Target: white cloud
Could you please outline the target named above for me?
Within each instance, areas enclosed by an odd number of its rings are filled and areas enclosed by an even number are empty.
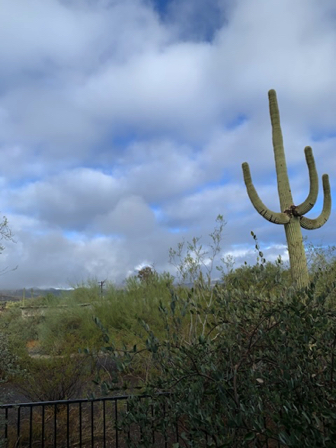
[[[93,225],[94,229],[107,235],[112,234],[116,234],[134,239],[135,238],[150,235],[155,228],[155,216],[153,212],[150,208],[140,196],[131,195],[119,200],[115,206],[110,212],[103,216],[98,215]]]
[[[95,214],[109,211],[111,207],[119,201],[119,197],[124,193],[123,182],[119,180],[95,170],[84,168],[79,168],[69,171],[63,172],[46,180],[37,181],[24,186],[10,192],[8,196],[8,202],[13,210],[34,215],[41,219],[51,227],[58,226],[68,229],[75,229],[77,225],[81,229],[87,227]]]
[[[0,40],[7,43],[0,48],[0,182],[2,188],[1,210],[9,216],[18,244],[8,246],[2,262],[20,269],[2,277],[3,285],[58,285],[96,275],[120,281],[137,266],[150,260],[158,270],[167,269],[168,249],[183,238],[208,235],[213,228],[216,216],[222,214],[226,222],[222,251],[236,255],[240,262],[253,246],[249,233],[253,229],[273,258],[285,239],[282,226],[274,226],[262,219],[249,203],[242,177],[241,162],[249,162],[255,185],[264,203],[274,210],[279,209],[266,90],[274,87],[278,93],[285,147],[293,195],[297,203],[304,199],[308,190],[308,179],[303,150],[306,145],[313,145],[319,177],[326,172],[330,174],[332,186],[336,162],[334,155],[335,140],[336,8],[333,1],[299,0],[294,3],[287,0],[226,0],[203,2],[199,0],[173,0],[165,9],[158,2],[133,0],[74,0],[16,1],[4,0],[0,7]],[[333,213],[324,229],[307,234],[314,241],[333,242]],[[322,199],[314,210],[317,215]]]

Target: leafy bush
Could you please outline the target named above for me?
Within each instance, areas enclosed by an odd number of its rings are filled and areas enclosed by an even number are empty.
[[[67,302],[69,301],[73,303],[91,303],[95,302],[99,300],[101,295],[100,289],[97,281],[90,280],[87,285],[81,284],[83,285],[78,286],[68,293],[67,298]]]
[[[62,301],[62,297],[56,296],[52,293],[48,293],[45,295],[26,299],[22,302],[18,302],[19,306],[26,305],[24,306],[33,307],[54,306],[55,306],[59,305]]]
[[[255,446],[263,447],[276,442],[281,446],[302,447],[335,446],[336,442],[336,387],[335,370],[336,338],[336,311],[325,306],[328,295],[334,291],[334,286],[325,289],[324,294],[316,294],[313,284],[309,290],[300,292],[288,289],[282,297],[264,298],[257,294],[221,290],[216,292],[213,320],[207,327],[207,331],[187,341],[181,337],[181,327],[195,308],[172,293],[171,307],[161,309],[166,336],[160,340],[146,325],[148,335],[147,346],[158,373],[148,383],[146,391],[151,398],[147,403],[147,411],[143,410],[144,402],[135,398],[124,416],[122,425],[125,430],[134,422],[140,423],[144,435],[141,446],[146,447],[152,446],[145,436],[154,425],[158,431],[166,432],[178,422],[181,436],[181,446],[196,447],[202,446],[227,447]],[[162,398],[156,394],[163,391],[172,393],[165,398],[166,410],[165,419],[155,417],[150,406],[160,409]],[[136,355],[129,352],[121,360],[118,356],[115,361],[128,365]]]
[[[11,349],[8,337],[4,332],[0,332],[0,383],[5,382],[11,377],[15,375],[20,372],[19,365],[19,360],[17,355]]]
[[[122,376],[128,372],[134,361],[141,363],[142,356],[147,362],[150,355],[151,372],[144,390],[148,396],[146,400],[136,397],[129,403],[128,410],[120,421],[120,428],[127,431],[136,423],[141,427],[141,440],[135,443],[129,440],[129,447],[152,447],[151,435],[153,428],[166,436],[178,426],[180,441],[173,447],[241,447],[245,446],[266,447],[280,446],[293,447],[334,447],[336,443],[336,427],[334,423],[336,416],[335,364],[336,344],[336,307],[332,299],[335,295],[335,283],[320,278],[325,274],[320,272],[307,290],[296,290],[288,284],[286,271],[279,262],[274,265],[266,263],[257,246],[260,257],[255,267],[244,267],[234,274],[230,273],[223,276],[224,283],[211,287],[210,274],[201,263],[207,255],[199,245],[199,239],[194,239],[192,244],[187,246],[187,253],[184,257],[181,251],[171,254],[180,257],[180,274],[185,277],[189,275],[194,280],[192,289],[170,288],[170,303],[161,302],[159,306],[164,334],[156,331],[144,318],[142,324],[146,334],[145,347],[118,350],[116,344],[111,343],[106,347]],[[219,233],[214,232],[213,255],[218,253]],[[107,392],[113,389],[114,385],[104,381],[101,388]],[[105,331],[106,342],[110,336]],[[162,392],[169,393],[163,399]]]
[[[103,296],[97,282],[76,289],[65,298],[68,308],[51,307],[37,327],[38,338],[44,351],[58,356],[51,358],[25,361],[30,375],[22,384],[29,396],[41,399],[69,398],[85,391],[81,386],[92,375],[87,357],[73,358],[72,354],[85,347],[97,355],[96,361],[105,376],[101,386],[104,393],[111,393],[130,377],[134,383],[139,375],[148,399],[134,397],[119,424],[126,431],[135,423],[140,424],[142,439],[135,444],[139,447],[151,447],[152,428],[168,436],[177,424],[180,437],[179,447],[241,447],[245,446],[336,447],[336,401],[335,382],[336,322],[335,259],[320,249],[313,254],[311,266],[312,285],[301,292],[292,288],[288,271],[279,260],[275,263],[267,263],[253,234],[258,257],[256,264],[221,273],[220,282],[213,287],[211,280],[214,259],[220,252],[220,244],[224,221],[219,216],[217,229],[210,235],[212,242],[207,250],[201,246],[198,238],[171,251],[170,255],[180,280],[192,282],[192,287],[174,284],[170,275],[153,272],[141,279],[135,276],[128,279],[123,290],[107,285]],[[12,310],[5,319],[10,341],[14,341],[15,328],[19,329],[23,321],[13,317],[18,310]],[[110,353],[110,359],[99,357],[102,344],[106,356]],[[91,308],[80,308],[77,303],[91,303]],[[33,327],[27,332],[32,336]]]
[[[11,348],[10,343],[6,334],[0,331],[0,388],[1,384],[6,382],[15,376],[20,375],[24,375],[24,371],[21,370],[19,364],[19,360]],[[0,390],[0,398],[1,402],[5,401],[10,399],[10,394],[7,392],[3,392],[3,390]],[[0,433],[3,433],[3,425],[5,424],[5,420],[1,414],[0,419]],[[0,447],[6,446],[6,441],[0,439]]]
[[[92,319],[93,309],[89,307],[84,307],[69,304],[71,305],[64,307],[51,307],[47,309],[44,318],[38,326],[38,337],[40,344],[41,351],[45,354],[54,355],[62,355],[68,351],[70,347],[75,352],[84,347],[95,347],[101,345],[103,341]]]
[[[23,319],[21,315],[21,310],[18,308],[10,308],[2,313],[0,321],[0,333],[6,335],[10,348],[13,354],[21,359],[25,357],[26,353],[26,344],[28,340],[32,340],[37,338],[37,327],[39,320],[39,318]]]
[[[91,374],[91,364],[89,358],[83,355],[70,353],[68,352],[61,356],[32,358],[26,361],[26,375],[16,382],[19,389],[30,401],[42,401],[65,400],[79,397],[86,394],[85,386]]]
[[[336,276],[336,246],[329,246],[325,247],[321,246],[314,246],[310,244],[307,248],[307,256],[309,268],[311,276],[316,283],[316,290],[323,292],[325,288],[325,285],[330,284],[335,280]],[[336,305],[336,294],[329,294],[328,301],[332,307]]]
[[[112,286],[108,286],[103,299],[95,303],[94,310],[94,314],[110,332],[120,342],[124,341],[129,343],[134,342],[138,339],[138,335],[143,333],[143,329],[139,322],[143,319],[147,319],[159,332],[161,327],[160,314],[158,309],[160,301],[164,303],[169,303],[170,297],[169,289],[172,283],[172,277],[165,273],[161,274],[155,274],[147,281],[141,282],[136,276],[128,278],[124,289],[117,289]]]

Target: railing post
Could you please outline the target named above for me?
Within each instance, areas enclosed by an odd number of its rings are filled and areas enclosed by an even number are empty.
[[[91,444],[92,448],[94,448],[94,410],[93,401],[91,401]]]
[[[115,426],[116,444],[116,448],[119,448],[119,438],[118,421],[118,400],[115,400]]]
[[[17,426],[17,442],[21,443],[19,442],[20,440],[20,422],[21,424],[20,419],[21,415],[20,414],[21,408],[19,405],[18,409],[18,413]]]
[[[44,448],[45,431],[45,407],[46,406],[42,405],[42,429],[41,434],[42,432],[42,438],[41,442],[42,444],[42,448]]]
[[[29,408],[30,412],[29,425],[29,447],[33,446],[32,445],[32,433],[33,417],[33,408],[31,405]]]
[[[57,448],[57,403],[55,403],[54,408],[54,448]]]
[[[82,446],[82,402],[79,402],[79,440],[79,447],[81,448]]]

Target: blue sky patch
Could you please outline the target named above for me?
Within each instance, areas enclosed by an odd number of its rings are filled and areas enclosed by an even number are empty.
[[[223,7],[220,6],[218,0],[197,1],[183,0],[151,0],[162,21],[171,25],[179,31],[180,38],[195,41],[212,42],[216,33],[223,25],[224,19]]]
[[[311,136],[311,140],[314,142],[322,142],[327,140],[336,138],[336,131],[314,131]]]
[[[237,116],[230,121],[229,122],[226,126],[227,129],[229,130],[233,130],[245,124],[248,120],[248,119],[247,115],[243,114],[238,114]]]
[[[173,234],[177,234],[184,233],[188,231],[188,228],[184,227],[170,227],[168,230],[169,232]]]

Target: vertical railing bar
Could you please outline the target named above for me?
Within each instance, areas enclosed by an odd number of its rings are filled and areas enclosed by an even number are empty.
[[[91,402],[91,444],[92,448],[94,448],[94,419],[93,415],[94,416],[93,412],[94,412],[93,406],[94,402],[92,400]]]
[[[29,422],[29,448],[33,447],[32,446],[32,432],[33,416],[33,405],[29,406],[30,413]]]
[[[55,403],[54,408],[54,448],[57,448],[57,403]]]
[[[20,425],[21,421],[20,423],[21,412],[21,408],[19,405],[18,409],[17,418],[17,441],[19,441],[20,437]]]
[[[167,438],[166,423],[165,419],[166,417],[166,405],[164,401],[163,408],[163,410],[164,422],[165,420],[164,425],[164,436],[165,448],[168,448],[168,442]]]
[[[6,408],[5,411],[5,440],[7,439],[8,435],[8,408]]]
[[[41,432],[42,434],[41,438],[42,436],[41,444],[42,448],[44,448],[45,429],[45,407],[46,406],[42,405],[42,430]]]
[[[143,432],[142,425],[140,425],[140,440],[144,439],[143,438]],[[141,404],[141,400],[142,400],[140,397],[140,402]]]
[[[116,400],[114,401],[115,407],[115,431],[116,448],[119,448],[119,438],[118,421],[118,401]]]
[[[152,424],[151,422],[152,429],[152,442],[154,445],[155,441],[155,435],[154,418],[154,406],[152,402],[151,407]]]
[[[129,440],[131,439],[130,426],[129,424],[128,435],[128,440]],[[128,414],[129,411],[129,404],[127,399],[126,404],[126,408]]]
[[[81,448],[82,446],[82,404],[83,403],[79,402],[79,447]]]
[[[70,448],[70,427],[69,429],[70,421],[70,412],[69,403],[67,403],[67,448]]]
[[[107,401],[103,400],[103,432],[103,444],[104,448],[106,448],[106,402]]]
[[[179,443],[179,428],[178,417],[176,420],[176,427],[175,425],[176,431],[176,442]]]

